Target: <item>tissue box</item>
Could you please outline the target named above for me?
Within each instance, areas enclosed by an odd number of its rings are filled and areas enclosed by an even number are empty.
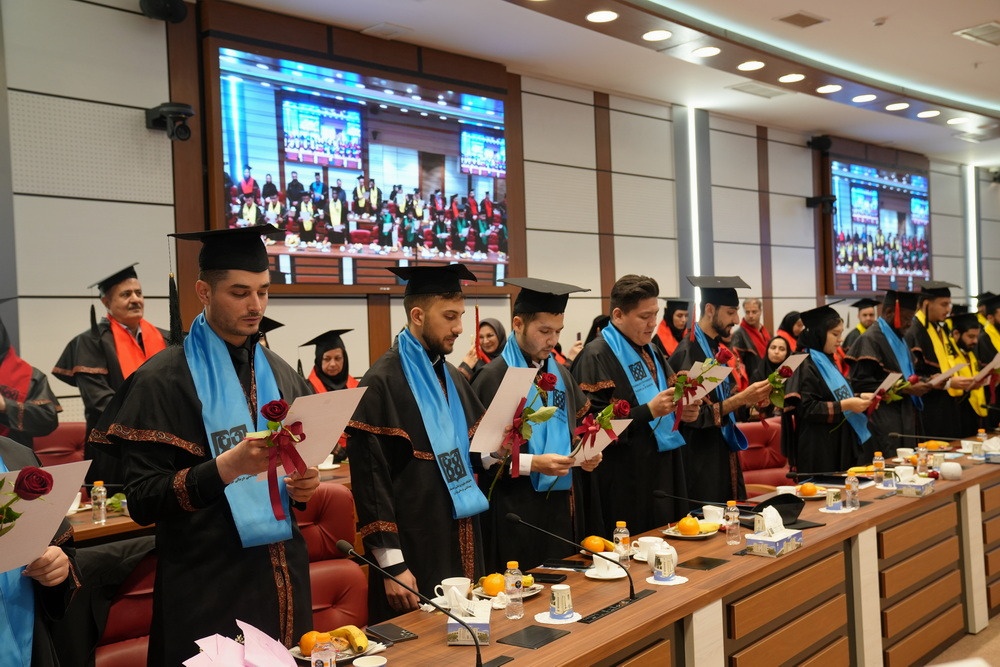
[[[985,460],[986,463],[1000,464],[1000,452],[984,452]]]
[[[933,489],[933,484],[935,480],[933,478],[915,477],[905,482],[898,481],[896,486],[899,494],[906,497],[921,497],[930,494]]]
[[[470,607],[475,615],[461,617],[476,633],[481,645],[489,644],[490,634],[490,615],[492,607],[492,599],[471,601]],[[448,616],[446,628],[447,640],[447,645],[475,645],[474,641],[468,630]]]
[[[794,551],[802,546],[802,531],[784,528],[771,535],[764,533],[751,533],[746,535],[747,553],[768,557],[776,557]]]

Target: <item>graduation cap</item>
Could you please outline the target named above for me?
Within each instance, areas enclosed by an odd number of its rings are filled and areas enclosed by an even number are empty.
[[[880,304],[877,300],[869,298],[863,298],[851,304],[851,308],[856,308],[860,310],[873,307],[876,307]]]
[[[343,343],[341,337],[344,334],[353,331],[353,329],[336,329],[327,331],[300,345],[299,348],[312,345],[316,346],[315,352],[316,364],[318,367],[319,362],[326,351],[337,348],[344,349],[345,358],[346,360],[346,347]],[[299,374],[305,377],[303,370],[302,363],[300,358],[297,365]]]
[[[589,289],[547,280],[527,277],[521,278],[509,278],[505,280],[505,284],[520,287],[521,290],[515,300],[513,308],[513,315],[542,312],[557,314],[564,314],[570,293],[589,292]]]
[[[387,269],[401,279],[407,281],[406,288],[404,292],[404,296],[424,294],[444,294],[461,292],[461,280],[478,282],[477,277],[470,271],[466,265],[459,263],[452,264],[412,266],[387,267]]]
[[[831,306],[841,303],[842,299],[830,304],[800,312],[800,317],[806,329],[816,332],[823,332],[826,327],[824,326],[829,320],[841,320],[840,313]]]
[[[960,288],[960,286],[950,282],[944,281],[922,281],[920,284],[920,294],[925,298],[938,298],[951,296],[950,288]]]
[[[918,301],[921,296],[921,293],[892,290],[887,290],[883,302],[883,309],[887,311],[888,309],[892,308],[894,313],[893,326],[897,329],[901,327],[901,310],[910,310],[915,311],[918,306]]]
[[[667,299],[665,313],[672,313],[678,311],[686,311],[690,310],[690,303],[688,300],[674,299]]]
[[[258,330],[261,335],[265,335],[276,329],[284,326],[284,324],[266,316],[262,316]]]
[[[204,270],[243,270],[257,273],[268,270],[269,264],[266,249],[260,236],[278,231],[276,227],[269,225],[257,225],[243,228],[232,228],[186,233],[176,233],[168,235],[183,240],[201,240],[202,246],[199,256],[199,269]]]
[[[977,301],[977,302],[981,304],[997,296],[997,295],[993,293],[988,291],[984,291],[974,297]]]
[[[128,279],[137,278],[137,274],[134,268],[139,262],[133,262],[133,263],[100,280],[88,285],[88,290],[97,287],[102,296],[108,293],[112,288]]]
[[[739,307],[739,300],[736,289],[744,288],[749,289],[750,287],[743,279],[737,276],[688,276],[689,283],[702,290],[702,302],[720,306]]]
[[[967,304],[952,303],[951,318],[953,318],[956,316],[965,314],[969,312],[969,308]]]
[[[966,312],[959,314],[953,314],[951,318],[952,328],[961,332],[962,332],[975,328],[982,328],[978,318],[978,313],[972,313]]]
[[[1000,295],[994,295],[987,299],[982,302],[986,309],[986,311],[989,315],[997,311],[996,310],[1000,309]]]

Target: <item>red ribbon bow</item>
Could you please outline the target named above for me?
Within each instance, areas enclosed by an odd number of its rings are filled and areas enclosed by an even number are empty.
[[[609,436],[612,442],[616,441],[617,437],[612,429],[602,427],[592,414],[588,414],[581,423],[581,425],[574,430],[574,435],[582,437],[580,446],[581,450],[588,445],[593,446],[596,441],[596,434],[602,430]]]
[[[523,412],[526,402],[526,397],[522,397],[519,403],[512,421],[510,430],[505,437],[500,446],[509,446],[511,462],[511,477],[515,478],[519,477],[519,460],[520,448],[527,443],[522,434],[523,420]]]
[[[296,422],[288,426],[284,426],[270,437],[272,445],[268,450],[268,465],[267,478],[269,494],[273,515],[277,521],[284,521],[286,517],[284,511],[277,482],[277,467],[279,458],[287,474],[294,469],[299,475],[305,474],[307,467],[295,447],[295,443],[304,440],[305,436],[302,432],[301,422]]]
[[[703,382],[698,378],[688,378],[684,382],[682,390],[681,400],[675,403],[673,431],[678,431],[680,426],[682,413],[684,406],[689,403],[689,399],[697,393],[697,390],[703,386]]]
[[[866,411],[866,416],[871,416],[872,414],[882,401],[886,393],[884,389],[879,389],[873,397],[872,401]]]

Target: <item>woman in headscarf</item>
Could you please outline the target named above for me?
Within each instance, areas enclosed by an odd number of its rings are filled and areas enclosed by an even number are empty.
[[[659,324],[653,339],[653,344],[658,346],[666,359],[673,353],[679,342],[683,339],[689,317],[689,302],[685,300],[668,299],[663,318]]]
[[[500,355],[506,343],[506,333],[502,324],[496,318],[484,318],[480,322],[478,333],[478,349],[475,341],[459,366],[458,369],[470,382],[478,370]]]
[[[833,355],[843,335],[844,326],[839,314],[829,305],[800,313],[805,327],[799,338],[800,348],[809,355],[785,383],[785,410],[782,421],[782,448],[792,469],[801,472],[835,472],[871,462],[872,453],[863,446],[871,437],[865,412],[873,400],[871,394],[856,396],[848,382],[835,366]]]
[[[350,375],[348,353],[340,337],[353,329],[329,330],[302,345],[315,345],[315,357],[314,366],[307,379],[309,383],[317,393],[340,390],[359,386],[357,379]]]
[[[765,349],[765,357],[755,370],[750,382],[755,382],[766,379],[784,363],[791,354],[790,348],[786,339],[779,335],[775,335],[769,340]]]
[[[804,327],[801,317],[800,311],[790,311],[783,318],[775,334],[782,336],[789,343],[790,352],[795,352],[797,349],[797,339]]]

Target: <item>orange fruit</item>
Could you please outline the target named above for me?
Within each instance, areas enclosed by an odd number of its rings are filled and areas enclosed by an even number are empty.
[[[595,552],[603,552],[605,549],[605,544],[604,539],[598,536],[591,535],[585,538],[581,543],[584,549]]]
[[[815,484],[807,482],[800,485],[799,490],[799,494],[803,496],[812,496],[816,494],[818,490]]]
[[[505,579],[503,575],[498,573],[493,573],[483,578],[481,586],[483,591],[486,595],[495,596],[505,589]]]
[[[934,440],[923,443],[927,450],[932,451],[938,450],[942,444],[938,441],[932,441]]]
[[[312,630],[302,635],[299,642],[299,649],[303,656],[309,657],[312,653],[316,643],[319,632],[314,630]]]
[[[689,515],[677,522],[676,527],[677,531],[682,535],[690,536],[700,534],[700,525],[697,519]]]
[[[916,466],[918,461],[918,458],[916,454],[907,457],[908,464]]]

